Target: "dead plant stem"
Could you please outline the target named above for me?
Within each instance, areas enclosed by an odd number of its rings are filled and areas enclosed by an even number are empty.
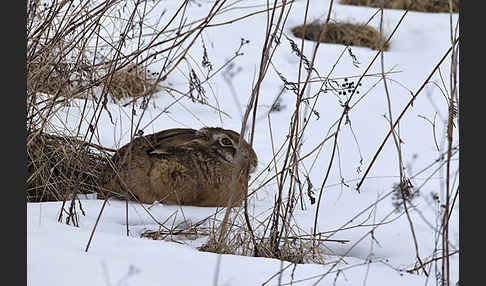
[[[450,47],[429,75],[417,92],[413,96],[405,107],[402,111],[393,125],[393,130],[413,103],[418,95],[419,95],[435,73],[439,67],[447,57],[451,51],[453,47]],[[385,138],[375,154],[373,158],[360,181],[357,185],[357,190],[359,190],[363,183],[366,177],[377,158],[377,157],[383,148],[385,144],[392,132],[392,130],[390,130],[385,137]],[[459,39],[458,37],[454,43],[458,43]]]
[[[318,215],[324,187],[328,179],[334,158],[337,146],[338,137],[341,127],[342,122],[346,115],[349,111],[349,103],[353,97],[359,84],[363,77],[368,71],[371,67],[374,62],[377,58],[384,51],[378,51],[377,53],[359,79],[349,98],[345,103],[343,112],[338,122],[337,128],[336,132],[334,136],[334,141],[333,148],[331,156],[327,170],[323,181],[320,188],[319,195],[317,203],[313,230],[314,234],[318,233],[317,232],[317,225]],[[390,41],[397,29],[400,25],[406,15],[408,10],[403,13],[403,14],[393,31],[387,39],[384,44],[385,45]],[[359,193],[359,187],[358,190]]]

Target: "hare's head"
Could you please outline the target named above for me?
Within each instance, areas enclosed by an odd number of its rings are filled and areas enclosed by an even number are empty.
[[[234,164],[236,163],[237,155],[237,150],[239,149],[241,158],[248,169],[250,173],[254,172],[257,166],[258,161],[256,153],[248,143],[235,131],[226,129],[210,127],[206,127],[197,131],[197,133],[205,142],[210,149],[217,154],[219,158],[227,162]]]

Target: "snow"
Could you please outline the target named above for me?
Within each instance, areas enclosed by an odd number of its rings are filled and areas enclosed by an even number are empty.
[[[88,252],[84,252],[89,236],[102,202],[91,200],[81,200],[82,204],[87,216],[81,218],[81,224],[79,228],[56,222],[57,212],[61,206],[60,202],[28,205],[28,260],[27,264],[29,285],[85,285],[89,283],[93,285],[139,285],[144,282],[150,285],[213,285],[218,255],[198,251],[189,246],[171,242],[151,240],[124,235],[125,225],[123,213],[126,205],[122,202],[112,202],[105,212]],[[290,263],[273,259],[248,257],[232,255],[222,255],[217,285],[260,285]],[[339,285],[353,285],[364,280],[366,266],[362,259],[350,254],[345,260],[347,264],[340,263],[338,267],[322,280],[322,285],[327,285],[336,278]],[[367,280],[370,285],[379,285],[385,281],[392,281],[398,285],[414,285],[423,284],[425,277],[406,273],[399,273],[385,264],[377,262],[370,264]],[[294,282],[298,285],[311,285],[330,269],[329,267],[313,264],[299,264],[294,271]],[[133,232],[155,225],[148,217],[144,217],[140,207],[131,203],[129,223]],[[189,208],[184,209],[189,218],[198,218],[204,211]],[[158,217],[164,217],[175,209],[166,210],[163,205],[153,213]],[[281,278],[283,283],[289,282],[293,266],[289,266],[283,273]],[[276,276],[269,285],[278,285]],[[297,280],[310,279],[298,284]],[[345,268],[339,276],[337,271]],[[329,262],[338,260],[334,258]]]
[[[350,111],[351,127],[343,126],[339,139],[339,162],[335,161],[321,201],[317,230],[325,233],[346,226],[351,228],[336,233],[331,239],[350,240],[345,244],[326,242],[326,264],[292,264],[274,259],[207,253],[195,249],[205,239],[169,241],[154,240],[140,237],[143,232],[158,229],[157,225],[140,205],[129,203],[128,220],[130,235],[126,233],[126,202],[110,200],[103,212],[88,251],[84,251],[104,201],[91,198],[80,200],[85,216],[79,213],[79,227],[57,222],[62,202],[27,203],[27,272],[29,285],[277,285],[365,285],[436,285],[434,266],[429,277],[403,271],[415,267],[416,255],[409,222],[403,213],[395,212],[389,192],[400,179],[395,146],[391,137],[376,161],[359,193],[354,188],[366,168],[389,130],[388,113],[383,83],[378,77],[367,77],[362,80],[361,94],[371,92]],[[242,112],[247,104],[259,65],[267,14],[262,13],[226,26],[208,28],[203,34],[209,58],[215,70],[224,65],[239,47],[241,38],[251,41],[240,49],[244,54],[234,59],[232,71],[240,70],[229,82],[224,79],[227,68],[213,78],[204,86],[210,104],[228,114],[221,114],[210,107],[191,102],[186,99],[170,107],[170,113],[160,114],[161,110],[173,103],[174,98],[160,93],[149,106],[140,124],[146,134],[173,127],[190,127],[217,126],[240,131]],[[431,260],[434,249],[442,247],[436,234],[440,206],[430,198],[433,192],[444,198],[444,168],[433,174],[439,165],[413,176],[439,158],[446,149],[445,131],[447,116],[447,104],[437,86],[428,84],[401,121],[400,127],[406,171],[416,188],[426,182],[415,200],[411,214],[421,257],[425,261]],[[389,75],[394,120],[425,80],[450,46],[450,14],[409,12],[392,39],[390,50],[385,53],[385,70],[400,71]],[[271,138],[266,113],[284,85],[271,66],[262,85],[253,147],[260,158],[256,174],[263,173],[250,185],[250,190],[274,174],[264,169],[272,160]],[[331,126],[343,111],[336,96],[328,94],[320,97],[317,106],[320,118],[311,117],[302,148],[302,155],[310,151],[334,130]],[[125,107],[110,103],[108,107],[114,118],[114,125],[106,113],[102,114],[97,132],[100,145],[117,148],[129,141],[131,106]],[[184,207],[155,204],[149,210],[152,216],[170,226],[185,222],[195,223],[214,214],[216,208]],[[377,52],[367,48],[351,47],[360,63],[356,68],[347,51],[331,76],[342,83],[342,78],[361,75]],[[282,95],[283,110],[270,114],[274,145],[278,148],[284,142],[296,97],[288,91]],[[274,56],[273,63],[289,81],[297,81],[299,58],[291,51],[289,41],[284,37]],[[327,142],[311,169],[314,156],[303,162],[317,193],[327,170],[333,145]],[[273,181],[260,190],[250,201],[250,213],[264,219],[274,202],[277,186]],[[365,23],[377,9],[342,5],[335,2],[331,19]],[[316,68],[321,75],[327,75],[345,47],[341,45],[321,44],[316,60]],[[235,3],[238,7],[214,18],[214,23],[221,23],[264,8],[266,2],[253,0]],[[295,209],[295,224],[308,233],[312,232],[316,205],[306,201],[306,210]],[[285,35],[300,45],[300,40],[291,34],[290,29],[302,23],[306,1],[296,1],[284,30]],[[309,19],[325,19],[329,5],[329,0],[312,0],[310,4]],[[78,125],[81,102],[72,104],[58,119],[71,127]],[[196,1],[201,4],[188,6],[188,20],[204,18],[212,3],[208,1]],[[453,249],[459,248],[458,206],[456,202],[450,225],[450,242]],[[404,11],[387,9],[384,13],[385,33],[391,33]],[[190,62],[195,70],[204,55],[200,39],[193,46]],[[175,88],[187,89],[188,82],[177,70],[166,80]],[[451,282],[458,282],[458,254],[451,256]],[[423,117],[433,119],[437,112],[436,131],[440,152],[435,146],[432,127]],[[449,83],[450,56],[440,68],[447,87]],[[167,16],[179,4],[163,2],[153,13],[167,9]],[[314,43],[307,40],[303,54],[310,58]],[[370,69],[369,74],[382,72],[379,58]],[[458,161],[453,160],[451,175],[458,173]],[[441,78],[437,74],[431,79],[441,86]],[[318,91],[320,83],[310,85],[312,92]],[[155,62],[151,68],[159,70],[162,62]],[[378,28],[377,18],[369,23]],[[458,15],[453,15],[453,23],[457,23]],[[376,201],[376,208],[366,209]],[[340,184],[342,177],[349,187]],[[382,220],[388,223],[376,227]],[[137,109],[137,120],[142,113]],[[155,21],[157,17],[146,19]]]

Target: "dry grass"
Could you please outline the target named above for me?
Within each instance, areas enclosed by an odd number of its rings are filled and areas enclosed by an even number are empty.
[[[28,58],[26,71],[27,91],[33,93],[43,93],[53,96],[57,96],[65,98],[83,98],[88,94],[85,92],[88,85],[88,80],[94,71],[86,63],[80,63],[76,65],[58,57],[69,44],[64,39],[60,39],[39,49],[41,51],[34,57]]]
[[[355,24],[349,23],[328,23],[326,30],[320,41],[324,43],[345,44],[343,45],[368,47],[375,50],[380,49],[385,40],[376,29],[368,25]],[[308,24],[304,27],[303,25],[292,28],[292,32],[296,37],[303,38],[307,40],[318,41],[321,32],[322,24],[316,21]],[[384,50],[388,49],[390,45],[386,44]]]
[[[449,13],[449,0],[385,0],[387,1],[379,0],[341,0],[340,2],[341,4],[363,6],[376,7],[380,7],[392,9],[399,9],[417,11],[421,12],[440,13]],[[453,0],[452,3],[453,5],[452,10],[455,14],[459,12],[460,2],[459,0]]]
[[[255,253],[254,248],[250,245],[251,241],[248,239],[245,240],[244,236],[236,235],[231,239],[227,239],[223,244],[219,243],[211,237],[203,245],[198,248],[200,251],[224,254],[242,255],[260,257],[273,258],[298,264],[309,263],[322,263],[324,260],[320,256],[318,261],[311,257],[313,247],[312,247],[311,243],[302,244],[300,240],[292,240],[281,245],[277,248],[272,248],[270,241],[267,239],[263,239],[258,245],[258,253]]]
[[[110,82],[107,87],[109,93],[115,102],[125,98],[129,98],[136,99],[151,95],[161,90],[161,89],[156,83],[156,78],[145,69],[134,65],[132,65],[121,70],[115,72]]]
[[[127,98],[133,99],[137,99],[157,93],[161,90],[156,81],[156,77],[144,68],[133,65],[114,71],[112,76],[104,70],[106,67],[102,65],[76,64],[65,62],[60,62],[54,57],[48,55],[43,59],[38,59],[28,62],[27,67],[27,80],[28,90],[33,90],[37,93],[42,93],[69,99],[89,97],[89,94],[95,94],[102,82],[106,84],[106,88],[114,103]],[[53,48],[46,50],[51,53],[57,53],[58,49]]]
[[[89,146],[84,142],[78,139],[66,136],[51,135],[42,133],[33,132],[27,136],[27,170],[26,193],[28,202],[55,201],[61,201],[67,198],[67,193],[78,194],[84,194],[95,193],[98,187],[99,175],[106,163],[106,157]]]
[[[155,77],[159,73],[152,74],[140,65],[130,63],[143,61],[142,52],[144,46],[132,53],[130,59],[121,60],[115,56],[122,48],[117,39],[108,40],[97,36],[98,31],[102,25],[101,19],[123,7],[116,1],[106,1],[106,7],[98,6],[90,12],[84,9],[95,2],[90,0],[84,5],[70,6],[65,2],[56,2],[40,5],[39,1],[31,0],[28,4],[28,26],[26,72],[27,92],[28,98],[36,98],[40,93],[56,99],[90,98],[97,100],[103,95],[102,91],[107,91],[115,102],[123,98],[139,98],[160,91]],[[93,19],[91,13],[99,15],[99,19]],[[63,20],[73,24],[62,26]],[[82,28],[83,24],[90,28]],[[137,56],[142,59],[136,61]],[[122,39],[123,33],[119,33]]]

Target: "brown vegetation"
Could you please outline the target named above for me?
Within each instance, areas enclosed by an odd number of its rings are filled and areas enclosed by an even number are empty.
[[[71,137],[45,134],[43,133],[33,132],[27,136],[27,170],[26,193],[28,202],[55,201],[61,201],[67,198],[68,194],[84,194],[95,193],[99,185],[99,175],[106,163],[105,157],[98,151],[81,140]]]
[[[137,99],[154,94],[162,89],[156,84],[156,78],[145,69],[135,65],[131,65],[121,70],[115,72],[109,84],[107,85],[108,91],[112,98],[115,102],[125,98]]]
[[[377,51],[384,44],[385,40],[376,29],[368,25],[355,24],[349,23],[328,23],[324,34],[320,39],[321,42],[327,43],[342,44],[352,46],[357,46],[368,47]],[[292,32],[296,37],[303,38],[307,40],[318,41],[321,33],[322,25],[321,23],[315,21],[304,26],[303,25],[292,28]],[[389,45],[385,43],[384,50],[388,49]]]
[[[449,4],[449,0],[384,0],[341,0],[340,2],[341,4],[362,6],[375,7],[380,7],[392,9],[399,9],[415,11],[424,12],[438,13],[439,12],[446,13],[450,12]],[[460,1],[458,0],[452,0],[452,13],[459,13]]]

